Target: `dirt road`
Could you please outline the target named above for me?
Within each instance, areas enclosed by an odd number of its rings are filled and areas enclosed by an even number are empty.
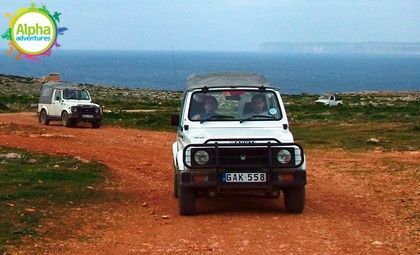
[[[172,195],[171,144],[176,136],[172,133],[145,131],[112,127],[105,127],[98,130],[87,128],[64,128],[58,125],[41,126],[33,113],[0,114],[0,144],[48,153],[78,156],[89,160],[93,158],[104,163],[111,169],[115,183],[106,190],[111,199],[99,204],[89,204],[84,207],[71,210],[65,219],[47,219],[41,228],[48,226],[53,229],[49,238],[27,239],[19,250],[23,253],[74,254],[117,254],[160,253],[199,254],[205,253],[220,254],[414,254],[419,252],[418,217],[419,200],[418,181],[420,152],[379,152],[359,153],[340,150],[307,150],[308,166],[307,207],[302,215],[287,214],[283,210],[283,203],[276,199],[269,198],[224,196],[213,199],[201,199],[198,205],[201,214],[193,217],[182,217],[178,215],[177,201]],[[68,238],[62,239],[59,233],[66,233]]]

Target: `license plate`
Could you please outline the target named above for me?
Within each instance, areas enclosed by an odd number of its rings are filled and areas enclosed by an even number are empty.
[[[266,182],[266,173],[223,173],[221,176],[221,181],[227,183],[261,183]]]
[[[93,115],[84,115],[86,114],[82,115],[82,118],[93,118]]]

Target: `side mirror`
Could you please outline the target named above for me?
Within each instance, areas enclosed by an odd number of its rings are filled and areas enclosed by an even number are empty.
[[[59,101],[60,99],[60,97],[56,97],[56,99],[54,100]]]
[[[179,114],[172,114],[171,117],[171,125],[174,126],[179,126],[180,124],[179,118],[180,118]]]

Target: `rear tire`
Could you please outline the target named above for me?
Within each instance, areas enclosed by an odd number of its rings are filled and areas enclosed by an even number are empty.
[[[283,191],[284,195],[284,199],[285,209],[287,212],[294,213],[302,213],[304,209],[305,203],[305,186],[300,186],[302,187],[293,187],[286,189]]]
[[[61,117],[62,125],[66,127],[70,127],[72,126],[72,122],[69,118],[68,113],[65,111],[63,111]]]
[[[179,204],[180,214],[184,216],[196,214],[196,204],[195,202],[196,198],[195,190],[191,188],[181,187],[179,187]]]
[[[44,109],[42,110],[41,111],[39,115],[39,122],[44,125],[49,125],[50,120],[49,122],[46,111]]]
[[[92,122],[92,127],[96,129],[101,127],[101,120],[96,120]]]

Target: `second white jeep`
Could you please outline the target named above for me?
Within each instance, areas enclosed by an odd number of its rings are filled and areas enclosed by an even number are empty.
[[[178,127],[177,138],[172,147],[174,172],[174,196],[179,199],[180,215],[190,215],[196,212],[196,196],[205,194],[212,196],[225,192],[239,191],[244,192],[255,192],[271,197],[279,197],[280,193],[284,193],[284,202],[286,211],[296,213],[303,212],[305,201],[306,166],[303,148],[294,142],[293,136],[289,129],[289,125],[285,109],[278,89],[271,86],[263,76],[251,73],[210,73],[212,74],[196,75],[187,78],[187,89],[184,94],[180,113],[172,116],[171,123]]]
[[[70,127],[75,126],[80,122],[90,122],[94,128],[98,128],[101,126],[102,116],[102,108],[97,104],[92,103],[90,95],[88,91],[70,84],[62,83],[58,84],[54,83],[45,84],[42,88],[38,106],[39,122],[45,125],[48,125],[50,121],[54,120],[61,121],[63,126]]]

